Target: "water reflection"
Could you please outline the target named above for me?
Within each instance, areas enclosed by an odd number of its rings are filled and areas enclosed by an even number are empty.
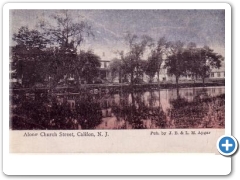
[[[81,99],[77,99],[75,109],[76,109],[75,113],[76,115],[75,120],[76,118],[79,124],[82,129],[95,129],[97,125],[99,125],[102,121],[102,114],[100,102],[94,101],[93,97],[89,96],[86,97]],[[105,107],[103,106],[102,106],[103,108]]]
[[[159,91],[137,92],[121,92],[117,94],[57,94],[53,95],[45,94],[14,94],[11,98],[11,119],[10,128],[13,129],[97,129],[140,129],[173,128],[224,128],[225,124],[225,94],[224,87],[215,87],[211,88],[186,88],[177,90],[175,89],[168,89]]]
[[[134,93],[132,92],[128,98],[129,94],[125,94],[121,96],[117,103],[115,100],[112,106],[112,111],[118,122],[122,122],[122,127],[121,125],[116,127],[116,128],[121,129],[143,129],[159,127],[165,128],[166,117],[165,113],[163,111],[161,106],[155,107],[154,105],[156,101],[156,96],[153,95],[153,92],[150,92],[151,96],[151,97],[148,101],[144,100],[144,93]]]
[[[224,127],[225,119],[225,96],[224,94],[216,96],[217,97],[210,97],[205,94],[205,97],[201,97],[200,95],[193,98],[193,101],[188,101],[184,98],[180,97],[176,99],[170,101],[171,107],[168,111],[168,116],[170,117],[171,121],[171,127],[174,128],[219,128]]]

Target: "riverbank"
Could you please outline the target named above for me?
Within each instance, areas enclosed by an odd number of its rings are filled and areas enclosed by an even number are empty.
[[[127,84],[109,86],[109,90],[112,92],[113,91],[119,92],[120,91],[145,91],[163,89],[171,89],[184,88],[201,87],[212,87],[221,86],[225,86],[225,81],[217,81],[215,82],[207,82],[203,84],[203,83],[198,82],[194,83],[188,82],[180,82],[178,85],[178,86],[174,83],[164,83],[156,84],[158,83],[144,84],[139,84],[131,85]],[[96,87],[98,88],[102,87],[100,86]]]
[[[61,93],[65,92],[76,93],[80,93],[89,92],[93,94],[104,93],[117,93],[121,91],[127,92],[132,91],[145,91],[163,89],[176,89],[177,85],[173,82],[165,82],[160,84],[156,83],[149,83],[135,84],[133,85],[125,83],[119,84],[120,83],[114,84],[82,84],[79,88],[72,86],[57,86],[51,90],[47,87],[22,88],[14,88],[9,90],[13,92],[13,93],[22,92],[43,92],[47,93],[51,91],[52,92]],[[203,87],[210,87],[221,86],[225,86],[225,81],[223,80],[217,80],[213,81],[207,81],[206,83],[198,82],[180,81],[178,85],[178,88],[182,88]]]

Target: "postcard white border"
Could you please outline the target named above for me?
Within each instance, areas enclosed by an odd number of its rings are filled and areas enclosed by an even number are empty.
[[[10,175],[39,175],[37,174],[53,175],[57,174],[62,175],[84,175],[88,174],[93,175],[115,175],[119,174],[132,175],[165,175],[169,174],[174,175],[180,175],[189,174],[196,175],[200,174],[211,175],[225,175],[231,173],[231,158],[210,154],[150,154],[90,154],[52,154],[48,155],[44,154],[9,154],[9,125],[8,121],[9,117],[9,66],[8,62],[9,50],[9,9],[127,9],[213,9],[225,9],[225,57],[226,61],[225,68],[225,83],[226,115],[227,119],[225,125],[225,135],[231,135],[231,8],[229,4],[225,3],[144,3],[46,3],[9,3],[4,5],[3,10],[3,98],[3,158],[3,173]],[[216,166],[219,168],[214,168]]]

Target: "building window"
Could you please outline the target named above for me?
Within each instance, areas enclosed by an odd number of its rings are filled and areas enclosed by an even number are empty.
[[[220,77],[221,75],[219,71],[217,74],[217,77]]]
[[[104,68],[107,68],[107,62],[104,62]]]
[[[214,77],[214,73],[211,73],[211,77]]]

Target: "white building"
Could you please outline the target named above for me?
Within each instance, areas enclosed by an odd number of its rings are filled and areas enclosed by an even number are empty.
[[[221,79],[225,78],[225,61],[222,61],[221,66],[219,69],[212,69],[211,74],[210,72],[210,77],[208,78],[213,79]]]

